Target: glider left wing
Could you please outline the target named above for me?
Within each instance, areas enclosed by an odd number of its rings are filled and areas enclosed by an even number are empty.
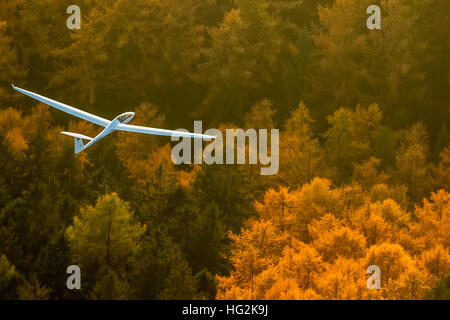
[[[56,101],[23,89],[16,87],[12,85],[13,89],[22,93],[30,97],[46,104],[67,113],[82,119],[104,127],[105,127],[111,122],[108,120],[100,117],[78,109]]]
[[[215,139],[215,136],[206,135],[202,134],[170,130],[153,128],[149,127],[145,127],[133,125],[123,124],[119,124],[116,128],[116,130],[132,132],[147,134],[167,136],[181,137],[192,138],[211,139]]]

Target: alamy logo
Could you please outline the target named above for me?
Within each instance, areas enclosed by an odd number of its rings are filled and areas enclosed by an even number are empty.
[[[68,278],[66,282],[67,288],[70,290],[79,289],[77,290],[81,289],[81,270],[79,266],[75,265],[72,265],[68,267],[66,272],[67,274],[71,274]]]
[[[371,5],[367,8],[366,13],[371,15],[367,20],[366,24],[368,29],[370,30],[374,30],[375,29],[380,30],[381,28],[381,10],[379,6],[377,5]]]
[[[236,164],[249,164],[254,165],[259,164],[266,167],[260,167],[260,175],[274,175],[278,173],[279,167],[279,129],[262,129],[256,130],[251,128],[244,131],[243,129],[225,129],[225,141],[221,130],[215,129],[208,129],[203,134],[202,125],[202,121],[194,121],[194,133],[198,134],[202,134],[215,137],[216,138],[203,149],[203,139],[194,139],[193,156],[192,153],[192,138],[181,137],[182,141],[173,147],[171,156],[173,163],[177,165],[184,164],[200,164],[204,163],[208,165],[217,164],[225,164],[229,165]],[[180,137],[173,137],[171,141],[180,141]],[[185,129],[178,129],[177,131],[189,132]],[[270,156],[268,141],[270,138]]]
[[[68,18],[66,22],[66,25],[69,30],[77,30],[81,29],[81,10],[79,6],[75,5],[72,5],[67,8],[67,14],[71,14]]]
[[[366,269],[367,274],[371,274],[370,275],[367,280],[367,288],[371,290],[375,289],[379,290],[381,287],[381,270],[379,266],[375,265],[371,265]]]

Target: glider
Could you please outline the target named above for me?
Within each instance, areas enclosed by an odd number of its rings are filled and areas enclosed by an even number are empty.
[[[215,138],[214,136],[178,131],[131,125],[127,124],[134,118],[135,114],[134,112],[127,112],[120,115],[111,121],[75,108],[37,94],[17,87],[12,84],[13,89],[41,102],[72,115],[105,128],[96,137],[92,138],[81,134],[69,132],[60,132],[63,134],[69,136],[74,137],[75,141],[75,154],[79,153],[98,141],[115,131],[123,131],[132,132],[155,135],[179,137],[205,139],[210,140]],[[89,141],[85,146],[83,140]]]

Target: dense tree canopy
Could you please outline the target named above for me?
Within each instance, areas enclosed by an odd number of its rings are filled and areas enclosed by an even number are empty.
[[[450,2],[446,0],[377,0],[382,10],[382,30],[366,29],[368,0],[144,0],[128,1],[13,0],[0,2],[0,299],[422,299],[448,299],[450,287],[450,46],[448,39]],[[17,94],[9,87],[12,83],[109,119],[127,110],[136,112],[135,124],[165,128],[192,127],[193,120],[203,120],[203,128],[280,128],[280,166],[278,175],[262,176],[254,165],[173,165],[170,139],[118,132],[74,157],[72,140],[59,133],[64,130],[95,136],[99,128]],[[66,289],[66,268],[73,263],[82,268],[82,290]],[[377,264],[383,273],[381,290],[366,289],[366,267]],[[66,29],[67,7],[75,2],[82,10],[81,30]]]

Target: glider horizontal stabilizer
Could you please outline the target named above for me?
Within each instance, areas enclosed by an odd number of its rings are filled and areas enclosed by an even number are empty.
[[[91,141],[92,140],[94,139],[92,138],[81,134],[69,132],[63,132],[65,131],[61,132],[61,134],[62,134],[73,137],[82,139]]]
[[[80,134],[76,133],[66,132],[60,132],[63,134],[69,136],[74,137],[75,153],[76,155],[85,149],[85,144],[84,146],[83,140],[87,140],[92,141],[93,139],[93,138]]]

